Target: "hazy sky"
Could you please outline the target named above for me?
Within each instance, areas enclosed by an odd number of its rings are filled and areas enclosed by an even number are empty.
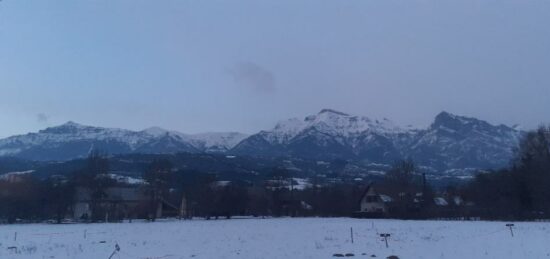
[[[33,131],[70,120],[91,125],[142,129],[153,125],[189,133],[208,131],[240,131],[250,133],[271,127],[279,120],[291,117],[305,117],[326,107],[375,118],[387,117],[402,125],[427,126],[442,109],[457,114],[479,117],[493,123],[522,124],[526,129],[550,121],[550,1],[519,0],[401,1],[304,1],[288,0],[266,1],[146,1],[2,0],[0,7],[0,137]]]

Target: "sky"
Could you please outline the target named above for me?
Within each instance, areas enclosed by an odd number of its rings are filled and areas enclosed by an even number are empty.
[[[293,117],[304,117],[326,108],[374,118],[388,118],[399,124],[427,127],[441,111],[480,118],[495,124],[521,125],[527,130],[550,121],[550,1],[538,0],[385,1],[305,1],[286,0],[270,1],[171,1],[111,0],[79,1],[1,0],[0,8],[0,137],[34,131],[71,120],[83,124],[139,130],[153,126],[189,133],[220,131],[236,131],[251,133],[273,127],[277,121]]]

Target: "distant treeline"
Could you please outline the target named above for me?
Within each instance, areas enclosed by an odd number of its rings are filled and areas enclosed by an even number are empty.
[[[411,173],[416,171],[413,161],[404,161],[397,163],[386,175],[378,189],[395,199],[387,216],[398,218],[472,218],[492,220],[533,220],[550,218],[550,127],[541,126],[536,130],[527,132],[521,141],[508,168],[495,171],[478,173],[474,179],[461,184],[444,188],[436,193],[429,184],[422,185],[418,175]],[[448,204],[443,206],[432,200],[444,198]],[[421,196],[412,194],[421,192]]]
[[[106,176],[110,171],[109,159],[95,151],[89,157],[84,166],[69,176],[51,176],[44,180],[31,177],[0,181],[0,220],[7,222],[25,221],[30,222],[53,220],[59,222],[72,217],[78,188],[84,188],[90,191],[90,201],[91,217],[84,219],[90,221],[105,221],[104,213],[110,212],[109,220],[119,220],[125,218],[146,218],[154,221],[159,203],[165,202],[182,207],[179,216],[212,218],[242,215],[265,216],[315,216],[330,217],[349,216],[359,210],[359,203],[369,182],[317,183],[313,176],[309,188],[302,188],[289,171],[283,168],[270,168],[254,181],[246,180],[221,181],[216,174],[194,170],[176,169],[168,159],[153,160],[144,171],[142,176],[146,183],[133,188],[140,188],[145,198],[136,211],[124,214],[111,211],[104,204],[113,197],[108,197],[108,188],[119,186],[131,187]],[[381,180],[374,184],[380,192],[392,198],[389,213],[380,216],[398,218],[468,218],[525,220],[549,218],[550,212],[550,128],[541,126],[538,130],[527,133],[516,151],[516,157],[509,168],[488,173],[481,173],[468,183],[458,186],[450,186],[436,193],[411,160],[397,161]],[[447,206],[433,201],[444,197],[448,202]]]
[[[460,189],[465,198],[474,201],[479,210],[478,214],[484,218],[497,219],[507,219],[526,220],[544,218],[550,218],[550,127],[541,126],[535,131],[528,132],[520,143],[516,155],[509,168],[485,174],[478,174],[476,178]]]

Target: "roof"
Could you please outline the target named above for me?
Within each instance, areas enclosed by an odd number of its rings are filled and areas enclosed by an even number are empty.
[[[448,206],[448,203],[444,198],[440,197],[436,197],[435,199],[434,197],[434,203],[438,206]]]
[[[373,185],[373,183],[369,183],[360,197],[360,201],[359,202],[364,198],[362,197],[366,197],[365,196]]]
[[[392,199],[389,195],[381,194],[377,193],[377,194],[384,203],[388,203],[393,201],[393,197]],[[361,194],[359,202],[361,202],[366,195],[373,186],[375,184],[371,183],[366,187],[366,188],[362,195]]]

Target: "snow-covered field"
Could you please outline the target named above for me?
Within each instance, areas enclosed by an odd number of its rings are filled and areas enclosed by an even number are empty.
[[[406,221],[335,218],[283,218],[281,219],[252,219],[169,221],[150,223],[145,222],[98,224],[74,224],[56,225],[40,224],[18,225],[0,225],[0,258],[41,258],[76,258],[107,259],[113,252],[117,243],[121,249],[111,258],[163,258],[167,259],[184,258],[332,258],[334,254],[354,253],[354,258],[385,258],[393,254],[401,258],[424,258],[428,259],[441,258],[550,258],[550,223],[531,223],[521,222],[515,223],[514,238],[503,222]],[[390,233],[388,249],[379,233]],[[354,232],[354,243],[351,242],[350,227]]]

